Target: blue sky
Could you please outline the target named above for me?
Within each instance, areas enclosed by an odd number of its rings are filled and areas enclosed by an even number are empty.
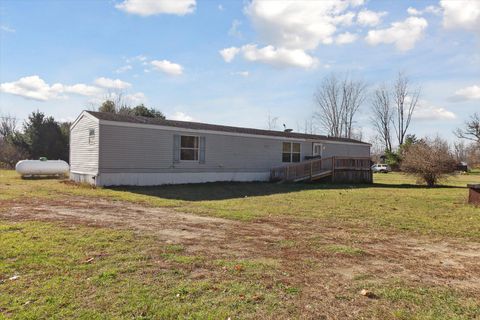
[[[412,131],[419,136],[439,134],[448,139],[453,140],[452,131],[463,123],[469,115],[480,110],[480,0],[393,1],[332,0],[296,1],[206,1],[184,0],[49,1],[3,0],[0,5],[0,113],[14,115],[21,120],[37,109],[62,120],[72,120],[84,109],[94,109],[103,98],[120,93],[131,104],[142,103],[162,111],[170,118],[249,127],[266,128],[268,114],[278,118],[279,130],[282,124],[299,131],[314,112],[313,92],[322,78],[331,73],[347,74],[367,81],[371,90],[383,82],[390,82],[398,71],[405,71],[414,83],[422,87],[421,102],[412,124]],[[356,125],[367,141],[374,135],[369,122],[369,104],[368,99],[359,112]]]

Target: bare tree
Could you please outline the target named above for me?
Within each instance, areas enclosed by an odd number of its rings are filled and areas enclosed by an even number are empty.
[[[392,151],[391,131],[391,127],[393,119],[393,111],[390,100],[390,94],[388,89],[384,84],[375,90],[373,98],[371,102],[372,104],[372,112],[371,121],[378,135],[382,141],[384,145],[384,150]]]
[[[384,161],[382,161],[382,156],[384,156],[385,150],[385,148],[382,142],[380,137],[378,135],[370,137],[368,141],[371,145],[370,151],[372,160],[376,163],[380,163]]]
[[[268,130],[272,130],[276,129],[277,125],[278,117],[272,117],[272,116],[269,110],[267,117],[267,128]]]
[[[403,144],[411,121],[412,116],[418,103],[421,91],[419,87],[412,88],[409,78],[404,74],[399,72],[393,86],[393,98],[396,109],[396,118],[394,122],[394,125],[399,146]]]
[[[365,99],[366,85],[362,80],[353,80],[346,76],[340,79],[333,74],[324,78],[318,87],[314,95],[314,99],[317,107],[314,117],[329,136],[338,137],[343,137],[352,138],[354,119],[360,106]]]
[[[475,114],[471,115],[469,120],[465,122],[465,128],[461,129],[461,128],[456,129],[454,133],[459,138],[474,141],[480,144],[480,115],[477,113],[473,113]]]
[[[467,145],[467,150],[466,161],[470,167],[476,168],[480,168],[480,144],[478,143],[471,143],[468,147]]]
[[[360,80],[354,80],[345,78],[342,84],[343,94],[343,105],[345,110],[343,119],[344,127],[344,132],[343,136],[349,138],[356,138],[361,139],[362,135],[361,130],[354,132],[353,123],[354,125],[354,118],[359,108],[363,103],[365,99],[366,95],[366,83]]]
[[[9,115],[5,115],[5,116],[0,115],[0,138],[3,138],[8,137],[14,134],[17,128],[17,119],[14,117]]]
[[[475,168],[480,166],[480,143],[473,142],[469,143],[465,143],[464,141],[457,141],[459,142],[454,142],[454,146],[453,151],[457,162],[466,162],[469,167]]]
[[[305,119],[303,126],[300,121],[299,123],[298,120],[296,124],[297,126],[297,132],[301,132],[307,134],[315,134],[316,132],[316,127],[313,118],[312,120],[312,117]]]
[[[9,115],[1,116],[0,114],[0,167],[13,168],[18,161],[26,157],[25,153],[19,148],[12,143],[12,140],[18,132],[17,129],[17,119],[14,117]]]
[[[131,109],[132,109],[129,105],[125,95],[122,90],[112,90],[103,96],[103,101],[98,110],[102,112],[106,112],[122,114],[130,114]]]
[[[0,137],[0,168],[3,167],[10,168],[14,168],[17,162],[28,157],[27,153],[21,149],[17,147],[5,139]]]
[[[458,163],[459,162],[463,162],[467,160],[468,146],[462,141],[458,141],[460,142],[454,142],[453,149],[455,157]]]

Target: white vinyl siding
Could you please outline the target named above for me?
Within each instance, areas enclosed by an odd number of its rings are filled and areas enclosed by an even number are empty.
[[[71,171],[94,173],[98,172],[99,158],[99,137],[98,132],[99,126],[97,122],[89,117],[84,115],[78,121],[75,126],[71,129],[70,138],[70,161]],[[94,130],[95,134],[91,137],[91,130]]]
[[[120,126],[101,124],[101,130],[100,147],[102,151],[100,155],[100,167],[103,172],[133,172],[183,172],[208,171],[224,172],[228,171],[243,172],[269,171],[272,167],[282,165],[281,158],[282,140],[256,137],[231,136],[223,134],[205,134],[199,135],[199,161],[180,161],[179,153],[180,143],[180,136],[193,134],[180,131]],[[174,145],[177,136],[178,148]],[[178,161],[175,160],[178,153]]]
[[[151,172],[242,172],[269,172],[271,168],[286,165],[282,161],[283,142],[287,141],[269,137],[253,137],[229,135],[222,132],[218,134],[210,133],[199,133],[199,149],[198,161],[180,161],[180,136],[192,136],[192,132],[183,132],[180,128],[178,131],[137,127],[130,127],[108,124],[100,124],[100,171],[105,173],[130,172],[144,173]],[[324,143],[323,157],[328,157],[332,155],[347,156],[369,156],[369,145],[361,145]],[[306,141],[300,142],[293,140],[294,144],[300,144],[300,153],[294,151],[295,157],[301,161],[308,155],[312,155],[312,143],[320,141]],[[174,146],[177,139],[179,146]]]

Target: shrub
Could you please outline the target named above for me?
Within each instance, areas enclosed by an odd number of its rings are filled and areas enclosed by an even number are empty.
[[[401,166],[401,170],[405,172],[416,176],[430,187],[435,186],[441,178],[454,173],[456,165],[455,157],[451,152],[447,142],[438,137],[434,139],[423,139],[414,143],[404,150],[403,159]]]

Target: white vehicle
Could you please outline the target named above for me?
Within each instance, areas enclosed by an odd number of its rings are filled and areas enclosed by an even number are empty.
[[[385,164],[375,164],[371,167],[372,171],[372,172],[377,173],[377,172],[382,173],[387,173],[392,171],[389,165]]]

